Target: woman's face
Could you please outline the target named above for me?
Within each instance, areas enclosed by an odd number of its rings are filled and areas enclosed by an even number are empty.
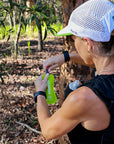
[[[74,40],[74,44],[77,51],[86,64],[89,64],[87,65],[91,64],[90,65],[93,64],[91,54],[90,56],[90,52],[88,52],[88,48],[87,41],[82,38],[78,37],[73,35],[72,38]]]

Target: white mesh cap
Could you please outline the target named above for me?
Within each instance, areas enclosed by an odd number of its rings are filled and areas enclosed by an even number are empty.
[[[61,31],[57,33],[57,36],[61,36],[72,35],[72,34],[80,37],[87,37],[95,41],[104,42],[109,41],[110,39],[111,33],[114,29],[114,3],[113,3],[108,0],[89,0],[74,10],[71,15],[69,21],[68,26],[67,26],[61,30]]]

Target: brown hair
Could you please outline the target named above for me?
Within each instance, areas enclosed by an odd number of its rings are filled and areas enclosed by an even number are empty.
[[[110,41],[108,42],[102,42],[101,45],[101,52],[105,55],[110,56],[114,56],[114,35],[112,35]]]
[[[96,53],[102,56],[110,56],[108,57],[113,56],[114,56],[114,35],[112,35],[110,41],[108,42],[95,42],[94,40],[94,45],[96,46],[96,50],[95,51],[97,50],[98,52]]]

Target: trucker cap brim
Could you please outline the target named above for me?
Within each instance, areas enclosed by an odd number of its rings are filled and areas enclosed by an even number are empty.
[[[69,26],[66,26],[66,27],[59,31],[56,35],[57,36],[69,36],[73,34],[71,33],[70,30]]]

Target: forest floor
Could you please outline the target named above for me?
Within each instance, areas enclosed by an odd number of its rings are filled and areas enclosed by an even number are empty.
[[[40,133],[36,133],[40,131],[40,127],[38,122],[36,109],[36,105],[33,99],[33,94],[35,90],[34,87],[34,82],[35,78],[44,73],[42,64],[44,60],[48,59],[47,58],[61,53],[63,49],[63,39],[61,38],[51,38],[47,40],[49,41],[45,41],[43,50],[40,52],[37,51],[37,40],[33,39],[30,40],[30,47],[31,51],[29,55],[28,52],[27,39],[21,39],[19,45],[21,52],[20,57],[19,55],[17,59],[15,59],[10,55],[11,53],[11,43],[9,42],[0,42],[0,47],[3,52],[7,53],[8,57],[2,57],[4,56],[0,55],[0,71],[4,70],[8,75],[3,76],[4,80],[4,84],[2,84],[1,78],[0,81],[0,144],[36,144],[55,143],[59,143],[58,141],[52,142],[46,142],[44,138]],[[50,112],[52,113],[58,109],[59,95],[59,76],[60,70],[58,67],[57,69],[52,71],[54,75],[55,79],[55,86],[54,86],[56,94],[58,98],[58,102],[56,104],[50,105],[49,104]],[[65,136],[64,138],[66,144],[70,143],[69,142]],[[34,132],[33,130],[37,130],[37,132]]]

